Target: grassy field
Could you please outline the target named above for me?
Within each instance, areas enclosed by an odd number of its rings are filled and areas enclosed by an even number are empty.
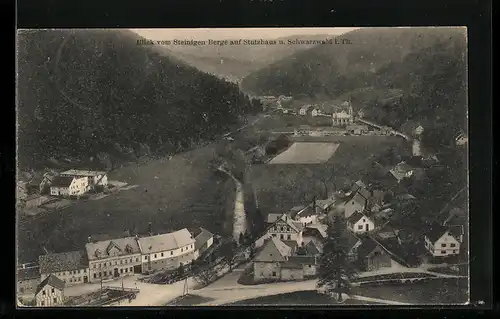
[[[352,293],[353,294],[369,297],[378,298],[414,304],[464,304],[468,299],[468,284],[466,279],[435,279],[425,282],[421,282],[409,284],[395,284],[376,286],[354,287]]]
[[[214,147],[208,146],[177,155],[170,160],[166,159],[152,160],[145,163],[128,165],[110,173],[109,179],[121,181],[140,186],[133,189],[115,194],[99,200],[82,202],[18,226],[18,256],[20,262],[35,261],[43,251],[43,247],[50,251],[59,252],[83,248],[89,235],[104,233],[112,233],[127,230],[142,233],[147,232],[148,222],[152,222],[154,232],[162,232],[175,230],[184,227],[202,226],[213,232],[219,233],[223,231],[225,210],[228,198],[224,195],[234,186],[230,180],[215,176],[208,162],[214,155]]]
[[[289,148],[277,156],[268,163],[271,164],[310,164],[323,163],[328,161],[335,152],[339,144],[331,143],[319,143],[301,142],[297,142],[292,144]]]
[[[368,175],[371,169],[371,157],[376,156],[384,152],[390,147],[403,148],[407,147],[404,140],[397,137],[383,136],[333,136],[313,139],[319,142],[334,142],[339,144],[335,154],[324,164],[288,164],[276,165],[258,164],[252,166],[252,178],[261,210],[266,211],[280,211],[299,204],[303,204],[304,200],[311,200],[314,195],[322,197],[326,191],[323,181],[327,183],[327,191],[331,192],[334,188],[340,188],[347,182],[353,182]]]
[[[337,305],[341,306],[346,305],[359,305],[376,304],[368,302],[349,299],[344,302],[339,304],[337,301],[323,294],[321,294],[315,291],[296,291],[298,292],[286,293],[277,295],[267,296],[244,300],[229,304],[230,305],[294,305]]]

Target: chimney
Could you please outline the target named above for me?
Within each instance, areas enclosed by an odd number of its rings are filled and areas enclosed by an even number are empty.
[[[149,236],[152,236],[153,235],[152,230],[152,222],[149,222],[148,229]]]

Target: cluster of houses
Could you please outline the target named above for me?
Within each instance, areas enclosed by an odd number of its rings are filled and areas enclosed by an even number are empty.
[[[33,173],[28,181],[18,181],[16,195],[18,202],[23,202],[23,208],[28,209],[38,207],[50,201],[52,196],[59,197],[78,197],[91,191],[95,191],[100,188],[104,189],[108,184],[108,180],[107,173],[103,171],[81,170],[72,169],[59,173],[50,170],[42,174]]]
[[[213,244],[214,235],[206,229],[200,228],[190,232],[185,228],[171,233],[154,235],[144,237],[132,236],[117,238],[89,238],[84,250],[48,254],[40,256],[38,266],[18,268],[17,290],[19,295],[34,294],[37,306],[49,306],[60,305],[63,298],[63,289],[68,286],[112,280],[134,274],[142,274],[162,270],[173,270],[189,264]]]
[[[393,260],[399,261],[394,252],[384,244],[383,238],[397,236],[398,230],[392,229],[389,235],[386,227],[392,210],[390,203],[384,203],[385,192],[375,187],[369,187],[361,181],[356,181],[347,193],[340,191],[325,200],[315,200],[307,205],[294,207],[285,213],[269,213],[267,219],[268,226],[262,236],[256,240],[255,246],[258,250],[253,261],[253,278],[255,282],[287,280],[299,280],[316,276],[320,257],[327,239],[327,227],[326,222],[330,213],[342,214],[346,222],[345,229],[342,235],[349,258],[360,271],[373,271],[393,265]],[[467,222],[463,211],[454,208],[446,220],[429,228],[424,234],[424,246],[429,255],[435,257],[448,257],[460,254],[460,248],[464,241],[464,226]],[[398,200],[411,200],[416,199],[411,195],[397,197]]]

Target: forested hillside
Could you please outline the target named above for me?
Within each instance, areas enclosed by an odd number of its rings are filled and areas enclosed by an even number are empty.
[[[450,138],[458,129],[467,130],[466,123],[466,30],[459,28],[372,28],[353,31],[340,37],[349,40],[352,44],[321,45],[295,54],[244,78],[241,85],[244,90],[254,93],[275,95],[284,94],[291,95],[328,96],[333,99],[343,96],[351,95],[353,102],[357,108],[362,108],[367,116],[383,124],[399,127],[409,121],[426,120],[436,127],[427,131],[434,135],[426,140],[447,144]],[[392,92],[400,92],[399,97],[395,99],[390,99]]]
[[[212,138],[236,122],[239,116],[252,111],[252,104],[236,85],[201,72],[178,61],[161,55],[150,48],[136,45],[138,36],[132,32],[121,30],[47,30],[25,31],[18,34],[18,131],[19,163],[22,168],[30,168],[42,165],[49,159],[73,158],[80,159],[96,158],[103,159],[130,155],[143,148],[162,154],[170,153],[199,141]]]

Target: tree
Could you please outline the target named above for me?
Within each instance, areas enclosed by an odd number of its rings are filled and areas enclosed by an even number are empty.
[[[209,263],[197,269],[196,273],[193,277],[195,281],[199,284],[203,286],[206,286],[212,282],[217,279],[218,266],[217,268],[216,266],[211,263]]]
[[[342,293],[347,293],[350,288],[352,279],[356,276],[357,272],[348,257],[347,244],[344,234],[346,230],[346,223],[339,213],[333,215],[327,231],[328,235],[327,241],[324,247],[323,252],[320,258],[318,274],[318,287],[324,288],[326,293],[330,294],[334,293],[338,293],[338,302],[342,301]]]

